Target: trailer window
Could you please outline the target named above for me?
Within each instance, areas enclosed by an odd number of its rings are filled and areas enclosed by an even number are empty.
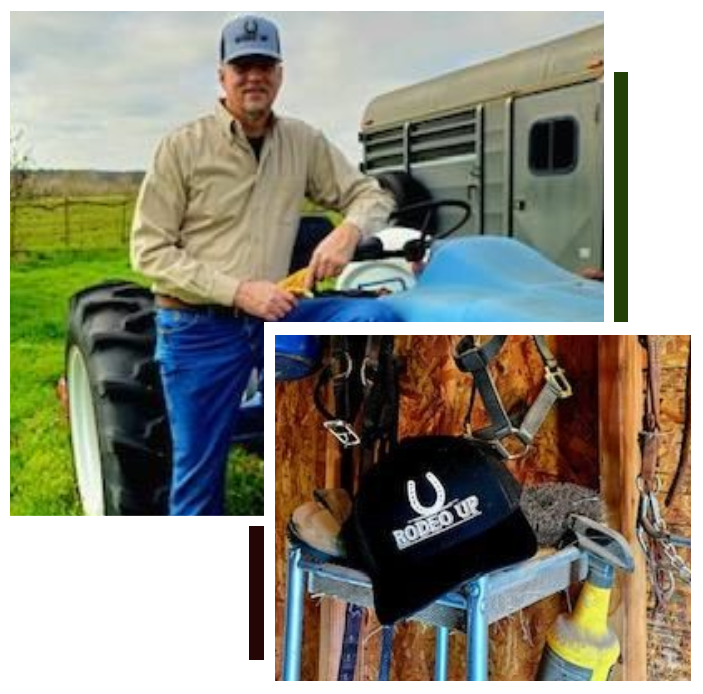
[[[578,152],[578,125],[574,118],[557,118],[548,120],[539,121],[532,126],[530,134],[529,165],[532,172],[541,175],[570,173],[576,168]]]

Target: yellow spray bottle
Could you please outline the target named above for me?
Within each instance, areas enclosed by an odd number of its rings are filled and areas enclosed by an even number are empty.
[[[620,656],[620,645],[616,635],[608,624],[610,600],[616,569],[632,572],[634,568],[634,561],[630,547],[622,536],[603,525],[582,516],[572,516],[571,526],[580,547],[588,556],[588,576],[572,614],[560,615],[548,635],[537,679],[543,681],[567,680],[572,681],[604,681],[609,679],[611,671]]]

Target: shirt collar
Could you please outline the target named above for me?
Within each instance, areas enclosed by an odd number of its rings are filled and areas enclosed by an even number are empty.
[[[219,100],[216,107],[215,115],[218,122],[227,136],[232,137],[243,142],[247,142],[247,137],[241,124],[228,110],[225,106],[223,100]],[[277,116],[272,112],[266,132],[271,132],[277,120]]]

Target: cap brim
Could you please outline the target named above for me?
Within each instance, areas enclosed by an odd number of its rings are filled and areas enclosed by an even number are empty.
[[[533,532],[521,511],[518,509],[506,519],[481,535],[461,543],[426,562],[424,566],[412,563],[396,561],[393,567],[384,567],[383,577],[373,576],[375,609],[379,620],[382,624],[391,624],[408,617],[426,607],[443,595],[457,588],[465,582],[482,574],[528,559],[537,552],[537,543]]]
[[[228,63],[236,62],[238,60],[253,57],[265,57],[273,59],[280,63],[282,59],[281,56],[277,53],[273,51],[268,51],[264,49],[259,50],[254,50],[250,52],[249,51],[242,53],[236,53],[224,58],[223,62]]]

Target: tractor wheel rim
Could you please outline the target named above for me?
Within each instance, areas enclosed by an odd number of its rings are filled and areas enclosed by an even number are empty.
[[[85,360],[79,348],[73,345],[69,350],[67,381],[69,396],[69,410],[73,455],[79,491],[84,511],[88,515],[104,515],[104,490],[97,422],[89,376]]]

